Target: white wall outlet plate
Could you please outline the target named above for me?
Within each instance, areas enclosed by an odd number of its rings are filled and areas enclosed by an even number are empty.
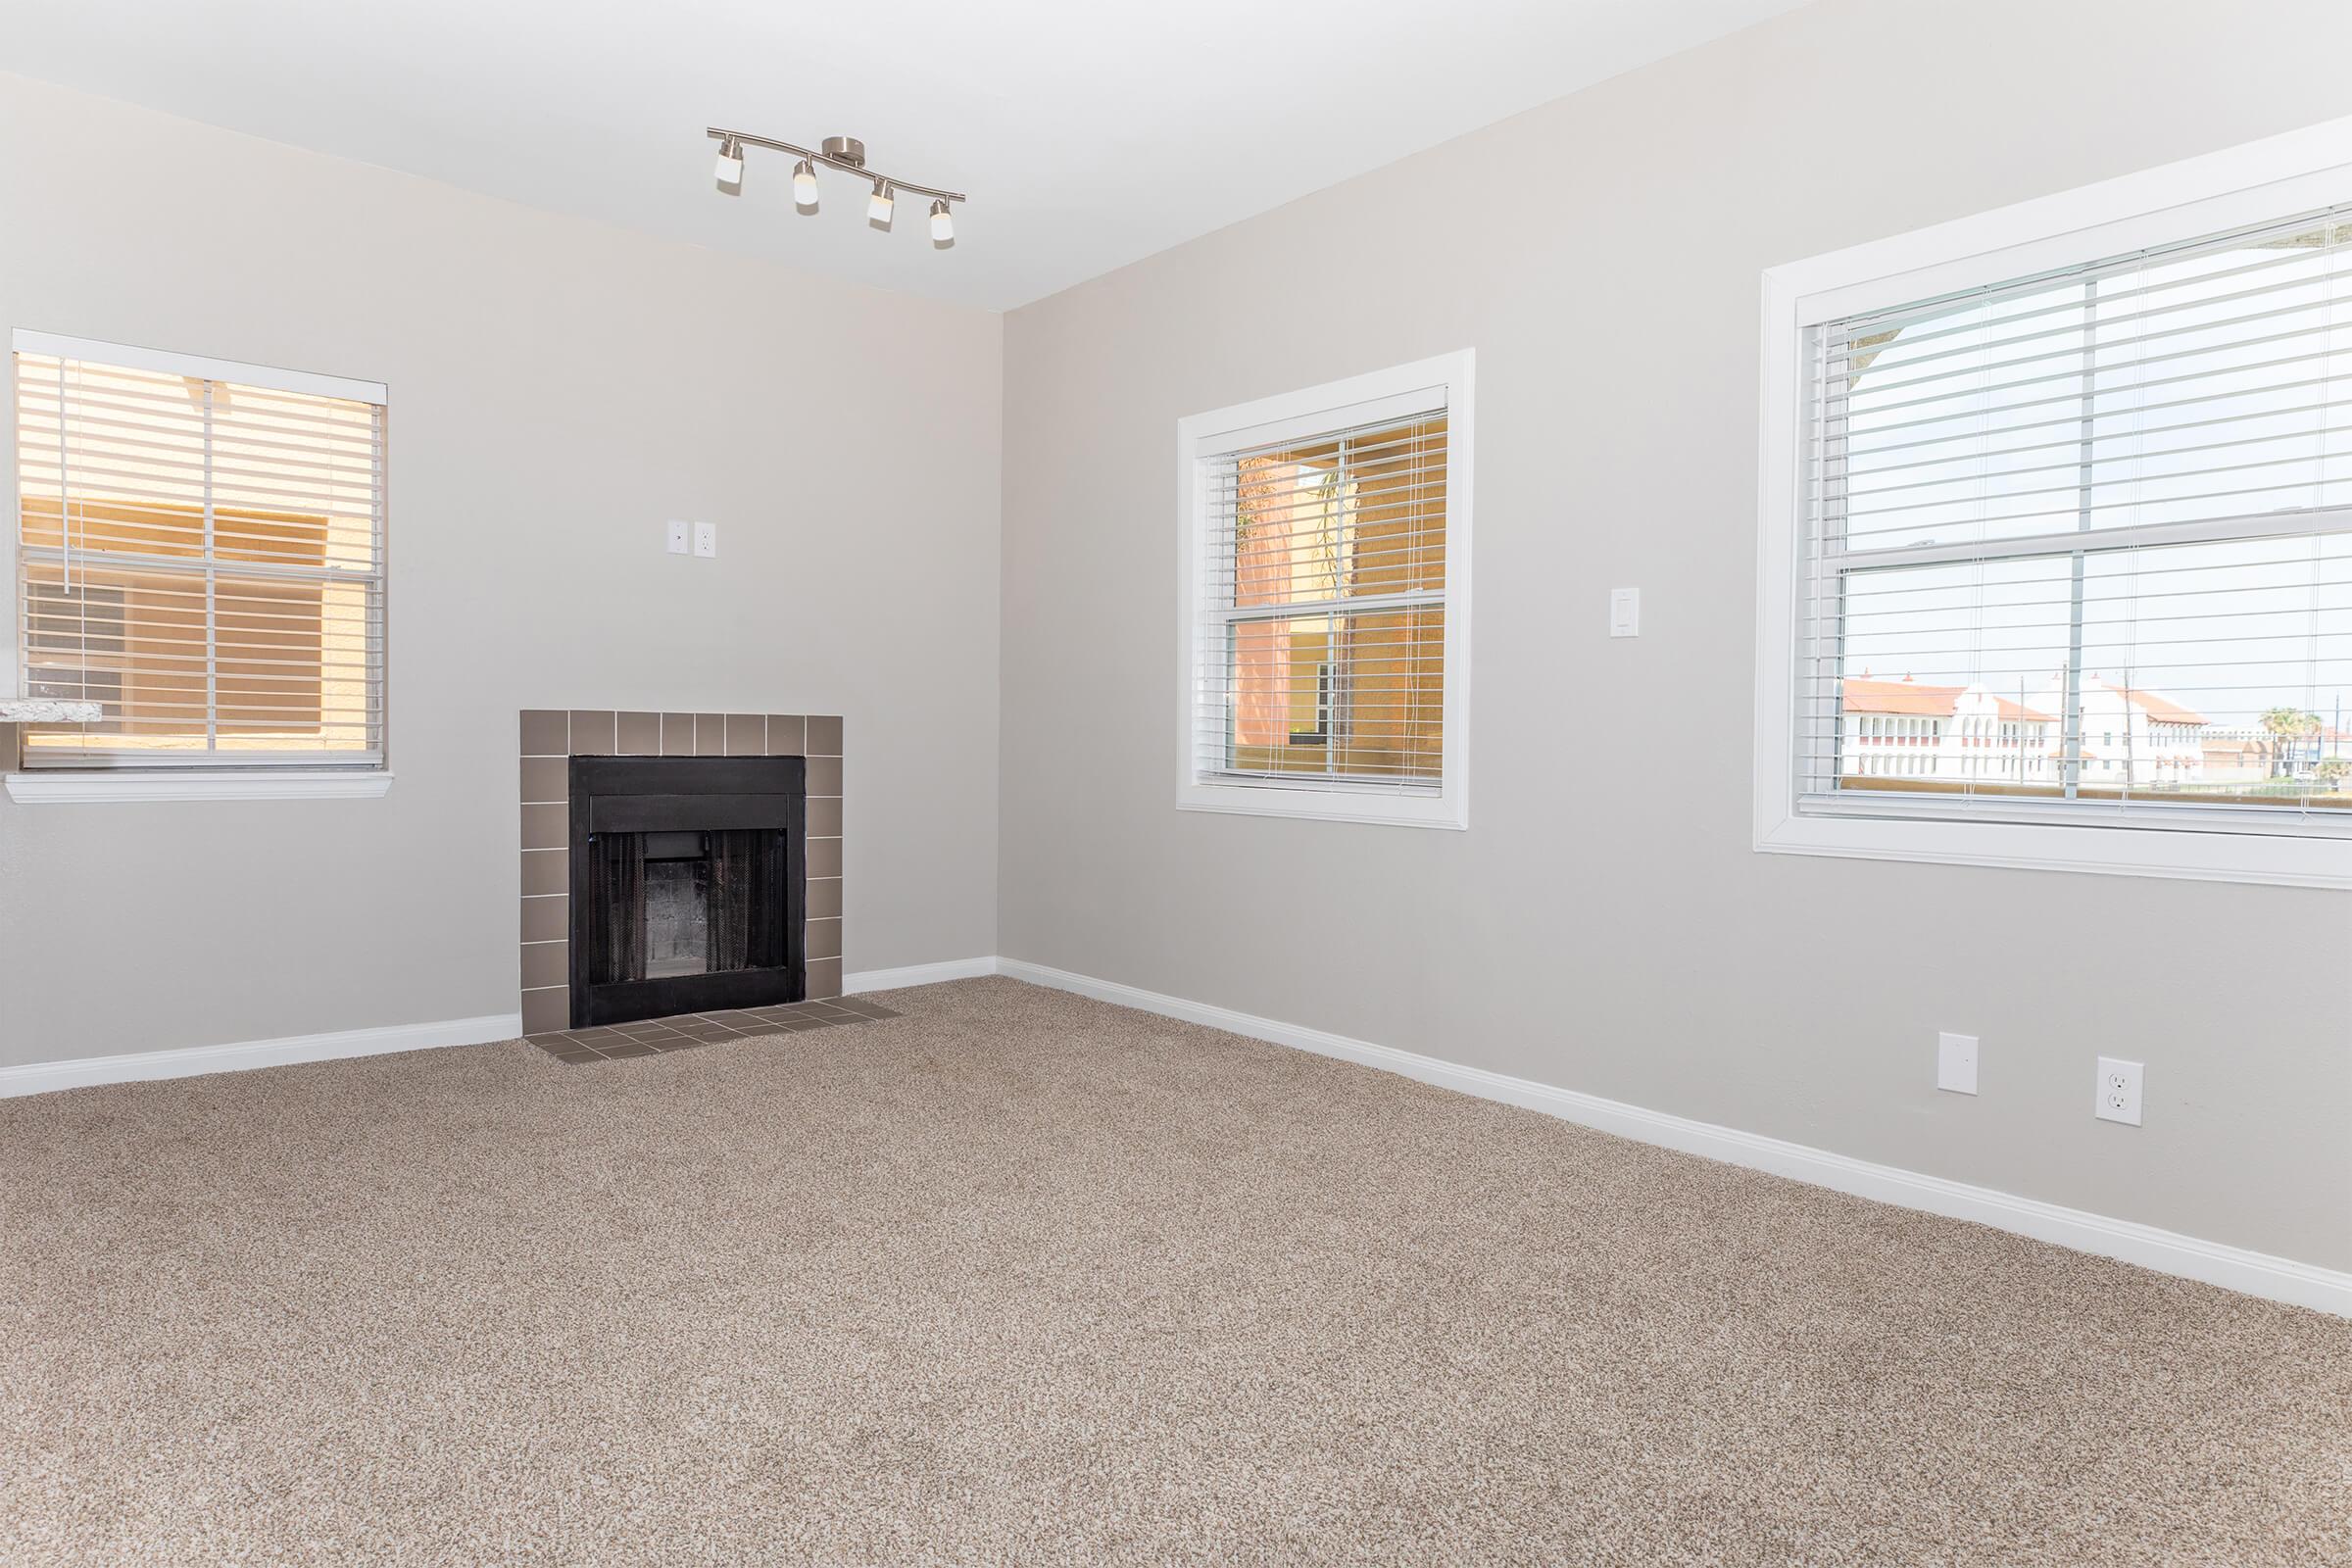
[[[669,519],[665,525],[665,544],[666,552],[673,555],[684,555],[689,553],[689,523],[683,519]]]
[[[2101,1056],[2098,1060],[2097,1096],[2093,1111],[2098,1118],[2138,1127],[2142,1122],[2142,1096],[2144,1067],[2142,1063]]]
[[[1936,1086],[1939,1090],[1974,1096],[1978,1093],[1978,1037],[1945,1032],[1938,1035],[1937,1077]]]
[[[1640,613],[1640,589],[1630,588],[1612,588],[1609,597],[1609,631],[1611,637],[1634,637],[1639,635]]]
[[[693,554],[698,557],[712,558],[717,555],[717,534],[714,522],[698,521],[693,524]]]

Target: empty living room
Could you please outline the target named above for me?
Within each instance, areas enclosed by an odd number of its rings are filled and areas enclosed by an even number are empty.
[[[0,1568],[1008,1564],[2352,1565],[2352,34],[2343,0],[9,0],[0,7]]]

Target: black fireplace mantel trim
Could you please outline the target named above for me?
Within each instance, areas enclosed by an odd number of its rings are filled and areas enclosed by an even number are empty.
[[[584,1028],[685,1013],[797,1003],[806,999],[806,758],[572,756],[569,760],[569,1014],[572,1028]],[[588,891],[596,884],[589,851],[592,833],[776,828],[785,834],[786,962],[779,966],[600,984],[591,982],[591,911]]]

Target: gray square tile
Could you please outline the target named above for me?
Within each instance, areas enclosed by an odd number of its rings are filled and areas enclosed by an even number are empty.
[[[767,718],[767,753],[771,756],[789,756],[806,755],[806,716],[769,714]]]
[[[523,898],[521,902],[520,940],[525,943],[568,940],[568,898],[559,895]]]
[[[757,757],[766,755],[765,717],[760,714],[724,714],[722,727],[724,754],[730,757]]]
[[[569,715],[571,754],[576,755],[611,755],[614,752],[615,732],[615,714],[610,710],[572,710]]]
[[[843,760],[838,757],[808,757],[808,760],[807,793],[811,797],[842,795]]]
[[[662,714],[662,756],[695,756],[695,725],[694,714],[666,713]]]
[[[838,797],[809,797],[806,803],[806,831],[809,837],[840,837],[843,832],[843,801]]]
[[[568,758],[560,756],[526,757],[520,762],[520,799],[524,804],[543,803],[568,803]]]
[[[569,988],[568,942],[548,942],[521,945],[521,986],[526,990],[537,988],[560,987]]]
[[[660,713],[623,711],[616,715],[616,747],[619,754],[626,756],[657,756],[662,754],[662,719]]]
[[[806,967],[808,993],[812,998],[828,998],[840,995],[842,980],[842,960],[838,957],[808,960]]]
[[[810,878],[839,877],[843,872],[843,859],[842,841],[839,837],[821,838],[810,837],[807,842],[806,875]]]
[[[810,879],[806,884],[806,917],[811,919],[839,917],[842,913],[842,881],[838,877]]]
[[[568,854],[564,849],[524,850],[520,856],[521,894],[531,896],[568,893]]]
[[[521,848],[525,850],[564,850],[568,848],[568,803],[528,805],[520,807],[521,834]]]
[[[723,715],[698,713],[695,717],[695,756],[724,756]]]
[[[520,735],[519,754],[523,756],[565,756],[569,750],[567,736],[567,712],[560,710],[522,710],[520,714]]]
[[[564,1030],[568,1021],[569,997],[567,988],[524,990],[520,998],[521,1025],[525,1036]]]
[[[810,756],[841,756],[843,751],[844,721],[842,717],[810,715],[808,719],[808,749]]]
[[[842,922],[837,918],[823,919],[808,919],[805,924],[806,956],[808,959],[838,958],[841,955]]]

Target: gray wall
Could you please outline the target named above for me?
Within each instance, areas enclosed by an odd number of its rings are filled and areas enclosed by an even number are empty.
[[[843,713],[848,731],[845,959],[852,971],[984,954],[994,949],[1002,318],[861,289],[556,216],[0,75],[0,323],[380,380],[389,385],[392,793],[378,801],[60,807],[0,804],[0,1064],[511,1012],[516,994],[515,723],[522,707]],[[717,521],[717,561],[665,556],[660,529],[669,515]]]
[[[1760,269],[2352,112],[2352,11],[2335,2],[2217,6],[2202,0],[1852,0],[1811,7],[1263,216],[1014,313],[1006,328],[1001,948],[1006,955],[2342,1269],[2352,1256],[2352,896],[2259,887],[1755,856],[1748,845]],[[1173,428],[1179,416],[1469,345],[1479,353],[1473,826],[1460,834],[1176,811]],[[2136,1132],[2091,1119],[2092,1057],[2102,1050],[2147,1060],[2147,1125]],[[1933,1092],[1935,1030],[1983,1034],[1982,1097]],[[1605,638],[1605,588],[1644,589],[1642,637]]]

